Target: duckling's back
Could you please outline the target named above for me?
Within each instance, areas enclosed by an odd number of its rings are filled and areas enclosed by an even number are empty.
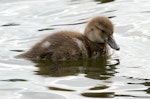
[[[84,59],[89,57],[88,52],[86,45],[85,38],[87,38],[83,35],[77,32],[64,31],[60,31],[60,32],[55,33],[47,37],[40,42],[35,45],[28,51],[27,52],[20,55],[18,56],[21,57],[33,59],[42,59],[57,60],[75,60]]]

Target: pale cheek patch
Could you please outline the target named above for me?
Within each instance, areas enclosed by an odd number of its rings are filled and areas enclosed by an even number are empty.
[[[98,34],[100,33],[96,33],[95,36],[96,41],[100,43],[104,43],[104,38],[101,38],[103,37]]]
[[[104,41],[104,39],[99,35],[100,34],[96,32],[94,33],[89,33],[88,37],[89,39],[90,40],[94,42],[103,43]]]
[[[48,48],[51,44],[50,42],[46,41],[42,43],[44,44],[40,45],[44,48]]]
[[[88,34],[88,38],[92,41],[94,41],[94,38],[92,34],[90,34],[92,33]]]

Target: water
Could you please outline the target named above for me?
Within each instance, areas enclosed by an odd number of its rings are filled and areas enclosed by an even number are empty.
[[[0,63],[0,99],[48,99],[46,98],[55,99],[93,99],[97,98],[122,99],[150,99],[150,51],[149,53],[150,45],[150,5],[149,7],[150,1],[148,0],[1,0],[0,3]],[[111,59],[102,58],[91,60],[83,60],[77,62],[73,61],[65,62],[58,62],[58,63],[46,61],[32,61],[21,59],[17,59],[13,57],[19,54],[23,51],[27,50],[38,41],[49,34],[55,31],[62,30],[70,30],[83,32],[87,21],[90,18],[98,15],[104,15],[110,17],[115,26],[115,36],[116,40],[119,44],[121,49],[119,52],[113,52]]]

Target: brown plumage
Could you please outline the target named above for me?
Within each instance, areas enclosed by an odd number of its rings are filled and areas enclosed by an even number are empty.
[[[32,59],[46,59],[55,61],[64,60],[77,60],[81,59],[94,58],[102,56],[107,55],[107,50],[108,50],[107,46],[107,42],[113,49],[119,50],[119,48],[116,44],[114,40],[111,38],[113,34],[113,25],[110,20],[106,17],[94,17],[94,18],[90,20],[85,30],[85,33],[83,34],[77,32],[69,31],[60,31],[53,34],[45,38],[41,41],[36,44],[28,51],[24,53],[19,55],[18,57],[20,57]],[[108,41],[111,40],[110,42]]]

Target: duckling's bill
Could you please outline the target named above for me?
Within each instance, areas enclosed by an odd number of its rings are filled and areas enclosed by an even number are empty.
[[[117,45],[117,44],[113,36],[110,36],[109,38],[104,41],[113,49],[118,50],[121,48]]]

